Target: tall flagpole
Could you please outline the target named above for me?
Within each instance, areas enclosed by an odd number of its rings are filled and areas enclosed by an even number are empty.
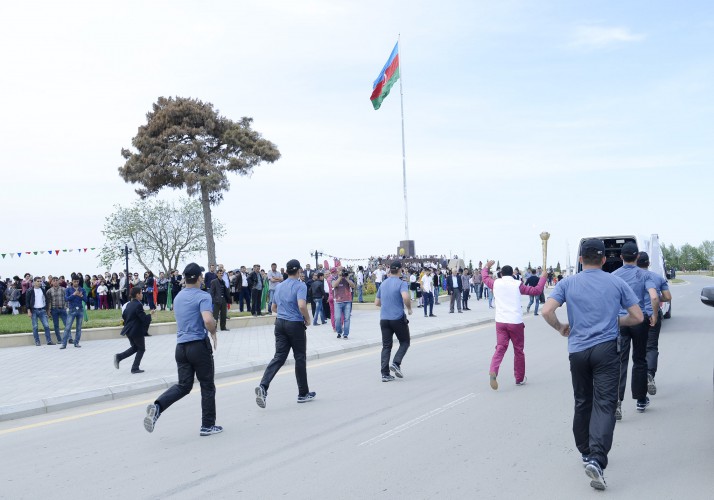
[[[400,92],[401,114],[402,151],[403,167],[403,185],[404,199],[405,221],[405,240],[409,242],[408,217],[407,186],[406,175],[406,165],[405,144],[404,121],[403,92],[403,84],[402,86],[403,78],[402,68],[401,47],[400,34],[398,35],[399,55],[399,68],[400,76],[399,74]]]

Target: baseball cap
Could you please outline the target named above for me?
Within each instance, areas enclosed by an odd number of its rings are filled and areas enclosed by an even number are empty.
[[[640,265],[649,265],[650,261],[649,256],[646,252],[640,252],[638,257],[637,260],[637,264]]]
[[[296,259],[291,259],[291,260],[287,262],[286,267],[287,273],[291,273],[300,269],[301,269],[301,267],[300,262]]]
[[[634,258],[638,253],[638,248],[636,243],[632,242],[628,242],[623,245],[621,251],[621,255],[626,258]]]
[[[594,238],[584,240],[581,246],[581,254],[589,256],[604,255],[605,250],[604,243],[600,239]]]
[[[190,279],[198,276],[206,270],[197,264],[192,262],[187,265],[183,273],[185,277]]]
[[[400,260],[395,260],[390,263],[390,269],[392,270],[396,270],[402,268],[402,264]]]

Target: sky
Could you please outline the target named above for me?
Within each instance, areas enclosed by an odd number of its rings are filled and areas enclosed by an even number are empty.
[[[218,261],[230,268],[257,263],[266,266],[296,258],[307,264],[313,250],[348,259],[395,253],[404,235],[400,93],[398,84],[376,112],[369,101],[373,84],[400,35],[409,227],[418,254],[456,254],[474,262],[490,259],[521,266],[541,259],[540,231],[550,231],[549,262],[573,260],[579,240],[585,236],[658,233],[662,241],[679,245],[714,239],[707,208],[714,185],[714,3],[707,1],[491,1],[196,1],[38,2],[3,2],[0,7],[0,165],[4,228],[0,241],[0,276],[102,272],[97,251],[46,253],[51,249],[101,248],[103,222],[117,204],[127,206],[139,198],[118,174],[122,147],[128,147],[158,96],[192,97],[213,103],[221,114],[235,120],[252,116],[254,128],[279,147],[282,157],[277,163],[257,166],[250,177],[231,176],[231,189],[212,213],[226,227],[226,236],[217,242]],[[185,193],[164,189],[158,198],[174,201]],[[205,264],[206,254],[191,258]]]

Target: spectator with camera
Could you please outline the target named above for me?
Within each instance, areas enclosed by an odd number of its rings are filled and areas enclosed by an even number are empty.
[[[352,305],[352,290],[355,286],[355,283],[349,279],[350,271],[338,265],[337,270],[337,276],[332,282],[333,293],[335,306],[335,321],[337,338],[341,338],[348,339],[350,326],[350,321]]]

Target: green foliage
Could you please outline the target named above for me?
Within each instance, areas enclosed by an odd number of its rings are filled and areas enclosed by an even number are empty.
[[[160,97],[147,116],[147,123],[141,126],[131,142],[136,152],[125,149],[120,150],[125,162],[118,170],[122,178],[127,182],[142,185],[136,191],[143,199],[156,194],[163,188],[186,189],[189,196],[200,195],[203,213],[209,262],[215,263],[215,242],[210,206],[219,203],[223,198],[223,193],[231,188],[227,173],[231,172],[249,176],[255,166],[263,162],[273,163],[280,158],[280,153],[276,146],[251,128],[252,118],[244,117],[236,122],[220,115],[213,105],[196,99],[177,97]]]
[[[103,231],[105,242],[99,256],[101,264],[108,268],[115,262],[122,258],[122,251],[126,242],[132,250],[132,255],[147,271],[157,264],[168,274],[169,270],[177,268],[182,259],[205,249],[205,227],[203,219],[201,202],[185,198],[175,203],[159,200],[144,200],[127,208],[118,205],[114,205],[114,212],[106,218]],[[223,225],[218,221],[213,221],[214,237],[221,238],[224,233]]]
[[[376,294],[376,286],[373,280],[369,279],[371,280],[365,280],[363,292],[363,294],[371,295],[372,294]]]
[[[673,267],[679,270],[705,270],[710,268],[714,263],[714,241],[706,240],[699,247],[695,247],[687,243],[683,245],[678,249],[672,244],[665,246],[663,243],[661,246],[664,258],[668,267]]]

